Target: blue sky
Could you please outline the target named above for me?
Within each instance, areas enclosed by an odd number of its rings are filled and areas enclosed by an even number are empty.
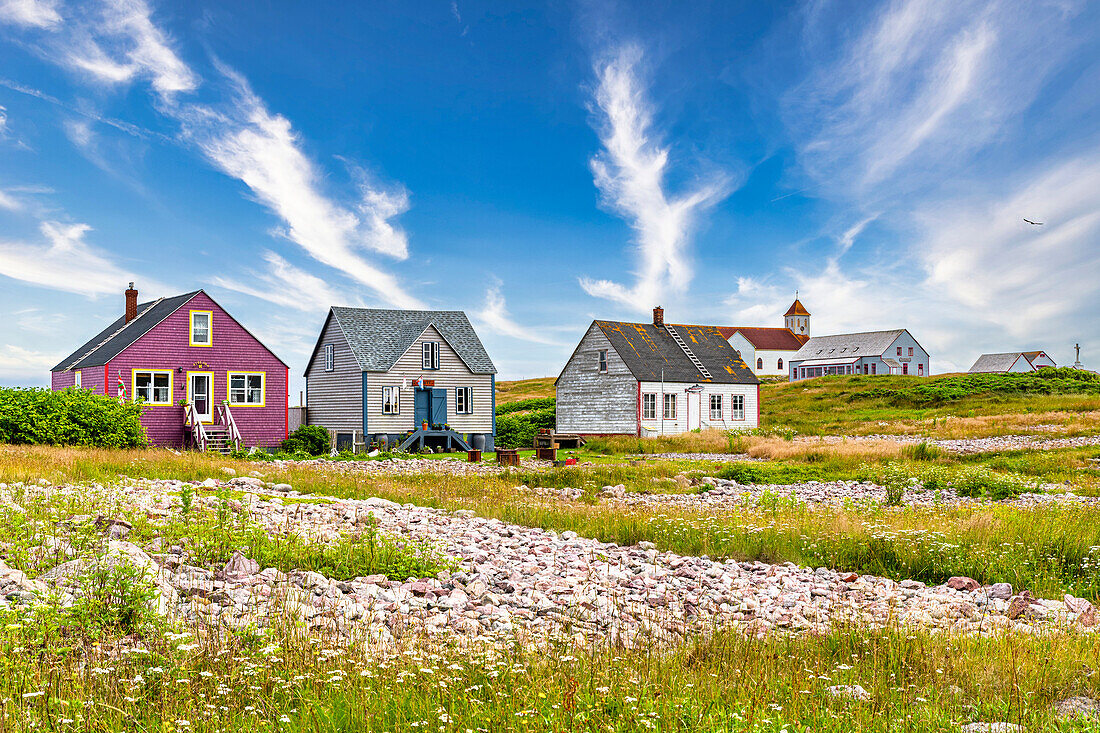
[[[449,308],[469,312],[504,378],[555,375],[592,318],[645,319],[658,303],[673,322],[777,326],[796,289],[812,314],[815,334],[906,326],[931,353],[934,372],[965,369],[980,352],[1042,347],[1066,364],[1081,340],[1085,365],[1100,363],[1096,331],[1100,278],[1100,4],[1067,0],[1022,3],[939,1],[763,3],[432,2],[344,4],[0,0],[0,314],[0,384],[46,384],[50,366],[120,313],[125,283],[135,280],[144,299],[203,287],[300,372],[329,304]]]

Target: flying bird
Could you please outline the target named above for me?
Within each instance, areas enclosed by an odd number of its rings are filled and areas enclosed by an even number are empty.
[[[1029,220],[1025,218],[1023,220],[1027,223],[1032,225],[1039,226],[1043,225],[1043,222],[1037,222]]]

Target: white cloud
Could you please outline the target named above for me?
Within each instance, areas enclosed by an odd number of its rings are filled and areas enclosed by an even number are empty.
[[[237,94],[234,104],[226,115],[201,105],[185,108],[178,113],[188,138],[223,172],[242,181],[264,205],[285,222],[286,228],[280,232],[320,262],[341,271],[374,291],[380,298],[397,307],[419,307],[422,303],[403,289],[395,277],[367,261],[360,253],[364,248],[400,259],[407,257],[407,236],[390,221],[408,207],[408,196],[401,188],[389,192],[371,185],[364,179],[359,185],[358,215],[320,193],[320,177],[312,161],[304,153],[288,119],[270,113],[241,77],[232,75]]]
[[[4,209],[10,211],[19,211],[22,207],[21,202],[4,190],[0,190],[0,209]]]
[[[57,10],[58,3],[54,0],[0,0],[0,21],[7,22],[22,26],[38,28],[49,28],[60,23],[62,19]]]
[[[346,305],[355,306],[360,304],[359,299],[338,292],[322,279],[290,264],[276,253],[269,251],[263,254],[268,266],[266,271],[253,273],[254,283],[246,283],[234,278],[219,276],[212,279],[213,284],[280,305],[304,311],[326,311],[330,305]]]
[[[64,353],[52,353],[33,350],[14,344],[4,344],[0,351],[0,380],[11,382],[32,379],[41,380],[49,375],[49,370],[64,357]]]
[[[105,255],[85,242],[84,235],[92,229],[87,224],[63,224],[55,222],[43,222],[39,228],[46,242],[0,241],[0,275],[39,286],[93,297],[100,295],[117,293],[126,282],[135,280],[134,274],[120,268]]]
[[[599,134],[603,150],[590,161],[595,182],[607,207],[630,222],[635,232],[638,259],[635,284],[630,287],[608,280],[581,279],[582,286],[590,295],[614,300],[639,310],[646,310],[662,301],[663,296],[684,291],[692,278],[687,251],[691,229],[699,213],[722,198],[729,189],[728,179],[717,176],[706,178],[692,191],[679,196],[668,195],[665,180],[669,165],[669,149],[660,143],[652,129],[653,110],[638,79],[641,51],[636,45],[622,47],[597,65],[598,87],[594,98],[601,117]]]
[[[488,330],[501,335],[516,339],[534,343],[552,345],[561,345],[556,341],[545,337],[540,328],[523,326],[515,322],[508,312],[505,299],[501,291],[501,283],[497,282],[487,289],[483,307],[474,313],[474,319]]]

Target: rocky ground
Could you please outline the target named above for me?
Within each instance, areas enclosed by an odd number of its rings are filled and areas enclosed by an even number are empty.
[[[967,455],[971,454],[1017,450],[1051,450],[1055,449],[1100,446],[1100,435],[1083,436],[1063,438],[1044,438],[1026,435],[1010,435],[981,438],[957,439],[935,439],[916,436],[892,435],[868,435],[866,436],[828,436],[795,438],[797,441],[810,443],[817,442],[834,443],[850,441],[880,441],[884,440],[910,444],[916,444],[924,442],[950,452]]]
[[[488,462],[472,463],[460,459],[448,458],[431,459],[410,457],[397,459],[340,461],[323,458],[298,461],[275,460],[269,464],[282,468],[289,466],[298,466],[318,468],[343,474],[394,475],[444,474],[462,476],[492,475],[507,471],[507,467]],[[550,467],[552,462],[536,460],[532,458],[522,458],[520,468],[531,469],[540,469]]]
[[[972,633],[989,633],[1012,627],[1034,631],[1071,625],[1092,629],[1097,617],[1089,602],[1069,596],[1062,600],[1036,599],[1005,584],[983,587],[969,578],[955,578],[942,587],[783,564],[724,562],[657,551],[649,542],[628,547],[477,517],[470,511],[449,512],[375,499],[285,503],[295,492],[287,485],[273,486],[251,476],[229,480],[230,487],[247,492],[230,506],[274,532],[291,531],[322,542],[365,525],[372,515],[389,535],[428,541],[459,561],[459,570],[432,578],[390,580],[378,575],[339,582],[314,572],[279,572],[237,554],[224,568],[194,566],[186,548],[139,547],[127,540],[127,523],[99,518],[108,552],[100,560],[72,559],[33,580],[6,566],[0,568],[0,593],[8,604],[34,603],[51,589],[67,597],[81,592],[78,578],[91,562],[130,562],[156,582],[160,613],[204,627],[266,625],[290,617],[300,619],[313,631],[386,640],[411,634],[475,637],[609,639],[629,645],[652,639],[669,641],[729,623],[758,634],[773,629],[797,631],[848,621],[873,626],[901,623]],[[181,481],[137,481],[113,489],[119,500],[155,518],[179,511]],[[223,501],[200,492],[194,499],[197,506]],[[47,490],[77,491],[76,486]]]

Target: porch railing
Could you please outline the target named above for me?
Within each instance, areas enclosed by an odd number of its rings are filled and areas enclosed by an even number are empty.
[[[240,450],[240,446],[243,440],[228,404],[222,404],[217,409],[217,415],[221,423],[225,426],[229,440],[233,445],[235,450]]]
[[[207,441],[205,427],[195,409],[193,403],[185,403],[184,408],[185,426],[189,426],[192,441],[194,445],[200,452],[206,450],[206,443]]]

